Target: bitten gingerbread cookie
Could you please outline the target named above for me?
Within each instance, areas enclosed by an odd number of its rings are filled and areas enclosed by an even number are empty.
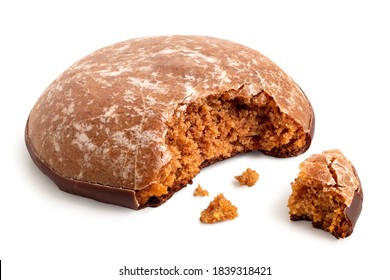
[[[149,206],[158,206],[190,182],[202,167],[247,151],[258,150],[277,157],[286,157],[299,155],[307,150],[312,140],[314,128],[314,114],[309,101],[299,86],[278,66],[259,52],[231,41],[199,36],[162,36],[127,40],[98,50],[75,63],[62,74],[46,89],[33,108],[27,121],[25,137],[28,150],[37,166],[56,183],[61,190],[100,201],[137,209]]]

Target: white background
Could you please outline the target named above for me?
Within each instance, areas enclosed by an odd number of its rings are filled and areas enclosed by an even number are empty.
[[[210,275],[214,266],[270,266],[273,275],[262,278],[277,279],[354,279],[384,279],[388,274],[390,185],[389,180],[389,101],[390,28],[389,5],[384,1],[167,1],[14,1],[0,2],[0,73],[1,115],[0,254],[3,279],[257,279],[263,277],[255,276],[219,277]],[[253,153],[236,157],[205,169],[194,179],[194,184],[181,191],[159,208],[136,211],[97,202],[62,192],[34,166],[26,150],[23,136],[25,122],[32,107],[42,92],[56,77],[77,60],[98,48],[129,38],[165,34],[187,34],[206,35],[232,40],[258,50],[276,62],[298,82],[311,101],[316,113],[316,133],[310,150],[298,158],[276,159]],[[298,164],[310,155],[331,148],[340,148],[355,165],[361,178],[365,197],[362,213],[353,234],[344,240],[338,240],[328,233],[313,228],[309,222],[290,222],[286,205],[290,190],[290,183],[298,172]],[[220,191],[239,208],[239,217],[233,221],[211,225],[199,223],[199,214]],[[210,270],[207,277],[141,277],[119,276],[119,269],[125,266],[132,268],[139,267],[150,268],[161,267],[201,268]],[[252,188],[238,187],[233,177],[249,167],[260,172],[260,181]],[[198,182],[212,194],[206,198],[195,198],[191,194]]]

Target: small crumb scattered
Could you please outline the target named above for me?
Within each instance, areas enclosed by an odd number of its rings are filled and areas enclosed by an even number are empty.
[[[247,168],[246,171],[243,172],[242,175],[236,176],[235,177],[241,186],[244,185],[246,185],[250,187],[254,186],[258,180],[259,176],[259,175],[256,171],[249,168]]]
[[[226,199],[222,193],[219,193],[210,203],[206,209],[201,212],[200,221],[203,223],[209,223],[207,224],[215,223],[220,221],[233,220],[238,216],[237,207],[233,205],[230,201]]]
[[[199,183],[198,186],[194,191],[193,195],[196,196],[209,196],[209,192],[201,187]]]

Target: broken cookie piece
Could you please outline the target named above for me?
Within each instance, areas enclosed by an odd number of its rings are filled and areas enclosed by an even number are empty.
[[[257,181],[259,177],[259,175],[256,171],[249,168],[247,168],[241,175],[237,176],[235,176],[235,178],[239,183],[241,185],[246,185],[250,187],[251,187],[256,184]]]
[[[201,187],[199,183],[198,186],[194,191],[193,195],[196,196],[209,196],[209,192]]]
[[[220,193],[211,201],[207,208],[201,212],[200,221],[203,223],[209,223],[209,224],[227,220],[232,220],[238,216],[237,209],[237,207],[233,205],[230,201],[226,199],[222,193]]]
[[[355,168],[349,160],[344,156],[340,150],[329,150],[319,154],[313,155],[300,164],[300,172],[295,180],[292,184],[292,193],[289,198],[288,205],[291,220],[311,220],[314,227],[322,229],[331,233],[337,238],[345,238],[352,234],[354,227],[362,209],[363,193],[361,183]]]

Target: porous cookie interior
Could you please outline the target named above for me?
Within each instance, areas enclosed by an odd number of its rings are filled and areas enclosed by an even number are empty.
[[[289,199],[288,204],[290,211],[290,216],[291,220],[310,220],[315,227],[323,229],[331,233],[338,238],[343,238],[347,236],[351,227],[350,222],[345,215],[345,210],[346,206],[343,202],[344,198],[337,193],[333,191],[327,186],[316,180],[308,178],[301,172],[297,179],[292,184],[292,193]]]
[[[159,181],[136,193],[141,206],[151,206],[158,205],[169,197],[176,191],[189,183],[199,172],[201,168],[215,162],[232,156],[239,153],[256,150],[260,150],[280,157],[298,154],[306,144],[306,135],[302,128],[292,119],[287,115],[281,112],[272,98],[264,92],[260,93],[256,96],[238,97],[235,91],[229,91],[221,94],[209,96],[195,101],[187,106],[185,110],[178,110],[168,124],[169,128],[166,137],[166,142],[172,155],[172,159],[159,173]]]

